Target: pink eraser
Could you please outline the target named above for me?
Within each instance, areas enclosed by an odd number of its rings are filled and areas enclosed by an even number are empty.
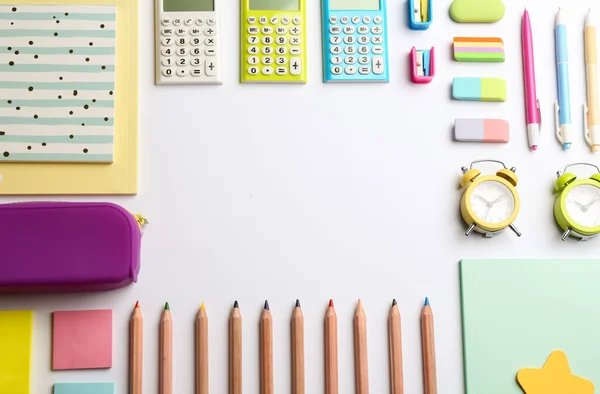
[[[509,124],[507,121],[499,119],[470,119],[460,118],[455,120],[454,136],[456,141],[467,142],[505,143],[509,143]]]
[[[52,370],[92,369],[99,368],[111,368],[112,364],[112,310],[78,310],[76,311],[62,311],[53,313],[53,343]]]

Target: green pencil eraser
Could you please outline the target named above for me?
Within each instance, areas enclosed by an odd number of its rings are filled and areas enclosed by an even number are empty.
[[[451,5],[450,10],[450,14],[453,20],[460,23],[491,23],[499,21],[504,17],[505,11],[505,6],[501,0],[454,0]]]
[[[506,83],[503,79],[497,78],[483,78],[461,77],[457,77],[453,79],[452,90],[452,97],[457,100],[470,101],[483,101],[502,102],[506,101],[507,92]]]

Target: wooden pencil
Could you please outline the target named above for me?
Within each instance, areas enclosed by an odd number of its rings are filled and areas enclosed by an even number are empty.
[[[265,301],[264,307],[260,319],[260,394],[273,394],[274,389],[273,386],[273,340],[272,317],[268,301]]]
[[[367,339],[366,317],[361,300],[359,299],[354,318],[354,336],[355,358],[355,376],[356,394],[369,394],[368,368]]]
[[[209,394],[209,377],[208,373],[209,369],[208,364],[208,319],[204,302],[202,304],[196,316],[196,347],[195,351],[196,365],[196,394]]]
[[[173,324],[170,308],[168,302],[167,302],[163,311],[160,323],[159,344],[159,394],[172,394],[173,390],[172,372],[173,366]]]
[[[242,319],[239,308],[239,303],[235,301],[230,315],[229,328],[229,394],[242,394]]]
[[[403,394],[403,374],[402,351],[401,320],[400,312],[395,299],[394,298],[389,314],[388,318],[390,362],[391,394]]]
[[[421,317],[422,354],[423,364],[424,394],[437,394],[436,360],[435,355],[435,347],[434,332],[433,315],[428,298],[426,298]]]
[[[143,359],[143,319],[139,303],[137,301],[130,320],[130,389],[130,394],[142,394]]]
[[[292,394],[305,394],[305,373],[304,350],[304,321],[300,303],[297,299],[292,317],[291,324],[291,335],[292,369]]]
[[[337,325],[337,317],[332,299],[330,300],[325,319],[325,394],[338,394],[338,348]]]

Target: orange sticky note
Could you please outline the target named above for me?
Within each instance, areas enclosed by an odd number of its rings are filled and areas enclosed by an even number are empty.
[[[84,310],[80,311],[61,311],[53,313],[53,346],[52,369],[57,370],[89,369],[108,368],[112,367],[112,310]]]

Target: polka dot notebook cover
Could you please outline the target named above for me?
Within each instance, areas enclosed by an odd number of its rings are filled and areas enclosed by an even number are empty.
[[[116,21],[116,7],[109,5],[1,5],[0,13],[0,161],[45,162],[113,162],[115,83]]]

